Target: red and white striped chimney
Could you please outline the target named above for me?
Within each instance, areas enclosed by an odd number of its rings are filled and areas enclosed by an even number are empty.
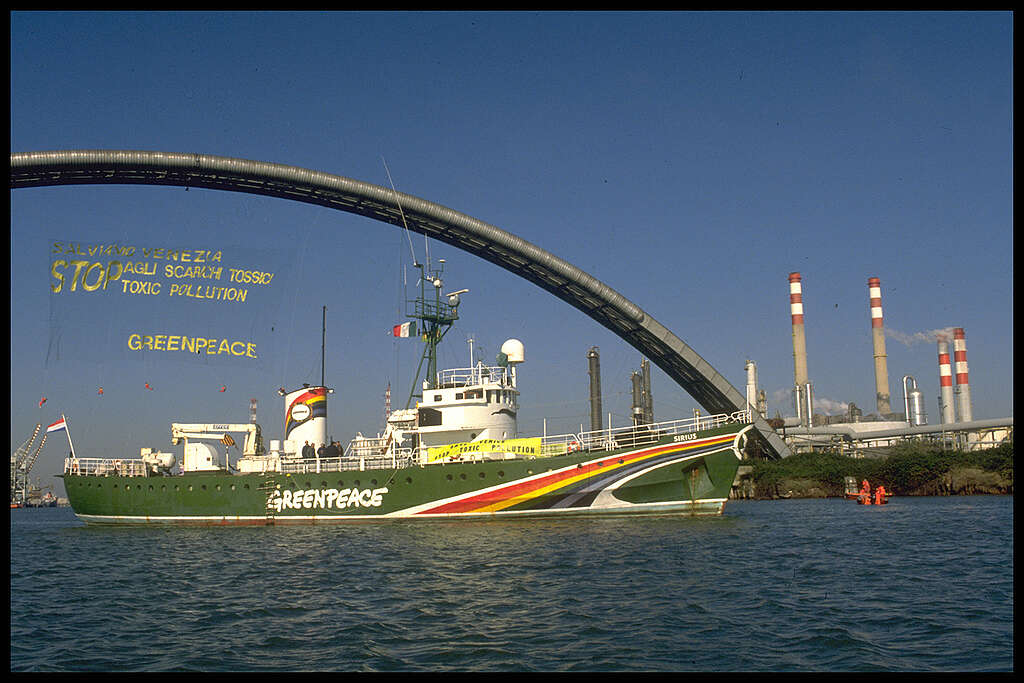
[[[937,341],[940,385],[941,417],[943,424],[950,424],[955,422],[955,415],[952,371],[949,350],[949,340],[943,336],[939,336]]]
[[[798,272],[794,272],[789,275],[790,291],[790,303],[794,353],[795,385],[801,387],[808,383],[806,347],[804,324],[801,277]]]
[[[965,334],[963,328],[954,328],[954,338],[953,342],[955,374],[958,394],[959,418],[962,423],[972,421],[972,414],[968,376],[968,368],[966,354]]]
[[[881,301],[880,278],[873,277],[868,279],[870,312],[872,331],[876,388],[876,402],[879,415],[883,416],[891,412],[887,362]]]
[[[797,271],[789,274],[791,318],[794,356],[794,370],[795,404],[797,415],[805,425],[810,426],[813,407],[808,405],[808,378],[806,344],[804,326],[801,276]]]

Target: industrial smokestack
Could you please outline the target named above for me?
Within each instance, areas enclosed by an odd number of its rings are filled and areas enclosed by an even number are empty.
[[[876,277],[868,279],[870,307],[870,312],[873,340],[877,411],[881,417],[891,413],[888,375],[887,370],[887,360],[881,302],[880,279]]]
[[[940,400],[941,420],[942,424],[951,424],[955,422],[952,374],[949,351],[949,340],[940,336],[937,343],[938,349],[939,376],[940,382]]]
[[[801,277],[797,271],[789,274],[791,315],[794,357],[794,394],[797,416],[804,426],[810,426],[812,419],[811,415],[813,407],[806,402],[811,393],[807,390],[808,384],[806,345],[804,328]]]
[[[959,418],[961,422],[972,422],[972,413],[968,375],[968,367],[966,357],[965,332],[963,328],[954,328],[954,337],[953,344],[954,354],[955,374],[957,386],[959,411]]]
[[[632,417],[634,426],[638,426],[644,423],[643,398],[643,381],[641,373],[634,371],[631,375],[632,405]]]
[[[646,424],[654,424],[653,405],[653,398],[651,386],[650,362],[645,358],[641,360],[642,389],[643,403],[642,402],[644,422]]]
[[[746,376],[746,399],[748,406],[748,411],[752,412],[759,412],[757,385],[757,370],[755,362],[748,359],[745,364]]]
[[[591,431],[600,431],[602,428],[602,409],[601,386],[600,367],[599,352],[597,347],[591,347],[587,354],[590,382]]]

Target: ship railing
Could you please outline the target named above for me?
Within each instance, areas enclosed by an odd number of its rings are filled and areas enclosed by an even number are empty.
[[[412,462],[412,449],[398,449],[390,453],[376,455],[346,456],[330,458],[286,460],[281,461],[281,472],[292,474],[308,474],[343,471],[363,471],[369,469],[394,469],[411,466]]]
[[[437,372],[437,387],[451,387],[468,386],[491,382],[509,386],[511,382],[505,368],[498,366],[486,366],[478,363],[475,367],[447,369]]]
[[[140,459],[73,458],[68,456],[64,463],[64,474],[95,476],[126,476],[130,477],[147,476],[148,472],[145,463]]]
[[[752,420],[749,411],[743,410],[729,414],[699,415],[692,418],[674,420],[656,423],[614,427],[572,434],[543,437],[544,455],[553,455],[581,448],[589,451],[611,450],[623,448],[651,445],[656,443],[665,437],[693,433],[718,427],[731,423],[748,423]]]

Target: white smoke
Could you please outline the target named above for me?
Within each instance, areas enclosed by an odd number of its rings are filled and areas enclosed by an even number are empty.
[[[827,415],[840,414],[846,414],[849,409],[849,404],[845,402],[831,400],[831,399],[815,397],[813,401],[816,410]]]
[[[900,342],[909,347],[917,343],[933,343],[939,341],[952,341],[954,328],[950,327],[906,334],[892,328],[885,328],[886,335]]]
[[[849,411],[849,403],[840,401],[836,401],[826,398],[814,397],[814,410],[820,414],[832,415],[845,414]],[[793,389],[782,388],[775,391],[771,394],[771,399],[775,405],[780,404],[792,408],[793,402]]]

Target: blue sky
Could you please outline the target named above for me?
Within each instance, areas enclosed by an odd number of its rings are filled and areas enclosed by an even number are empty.
[[[289,164],[387,186],[385,159],[398,189],[471,215],[531,241],[601,279],[667,326],[742,391],[745,359],[756,360],[771,414],[792,415],[793,362],[787,276],[794,270],[803,275],[809,374],[823,413],[851,403],[874,413],[874,384],[867,279],[881,277],[892,402],[902,405],[901,376],[912,375],[925,395],[930,423],[938,422],[938,374],[934,342],[902,343],[921,331],[965,327],[975,419],[1013,415],[1012,17],[1011,13],[16,13],[11,14],[11,150],[128,149],[202,153]],[[391,382],[394,405],[405,402],[420,347],[385,334],[402,316],[402,268],[411,260],[408,238],[392,226],[325,208],[235,193],[140,186],[66,187],[11,191],[11,443],[14,450],[36,425],[67,415],[78,456],[136,457],[141,446],[170,450],[170,422],[247,422],[253,397],[267,438],[281,438],[284,411],[276,388],[320,381],[321,307],[327,305],[326,383],[335,388],[328,414],[330,434],[343,441],[381,429],[384,388]],[[245,260],[282,274],[273,304],[185,311],[159,300],[147,317],[177,328],[275,329],[276,344],[258,363],[188,362],[126,353],[47,360],[52,326],[81,351],[106,338],[130,305],[125,296],[87,302],[51,301],[48,248],[52,240],[187,249],[253,250]],[[470,289],[441,357],[444,367],[468,364],[468,337],[489,360],[511,336],[523,340],[521,430],[576,431],[588,418],[587,348],[601,349],[605,409],[617,425],[629,420],[629,377],[641,355],[591,319],[513,274],[443,244],[430,243],[430,257],[447,259],[446,286]],[[696,403],[655,368],[653,386],[656,419],[691,415]],[[32,473],[48,484],[59,470],[68,446],[62,436],[47,443]],[[424,239],[413,235],[413,248],[424,258]]]

